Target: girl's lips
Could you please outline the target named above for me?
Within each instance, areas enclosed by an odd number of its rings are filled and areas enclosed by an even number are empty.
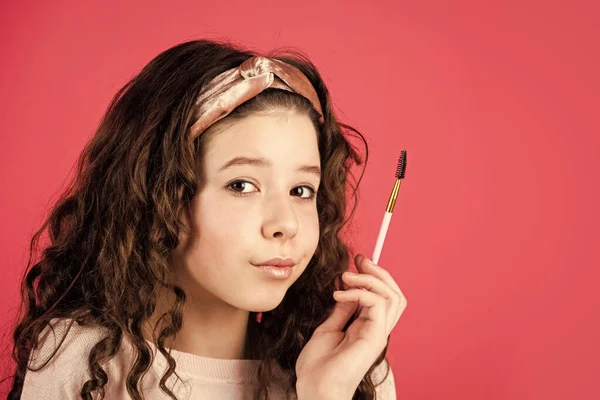
[[[254,264],[253,262],[253,265],[259,267],[265,266],[278,267],[292,267],[296,264],[295,261],[291,258],[281,258],[277,257],[279,258],[273,258],[269,260],[262,262]]]
[[[270,266],[257,266],[257,269],[261,270],[264,273],[271,278],[275,279],[284,280],[289,278],[292,274],[293,269],[292,267]]]

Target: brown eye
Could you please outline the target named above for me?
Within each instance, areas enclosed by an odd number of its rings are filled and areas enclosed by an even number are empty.
[[[234,189],[236,191],[243,191],[245,187],[246,182],[241,181],[237,181],[230,184],[230,187]]]
[[[304,200],[309,200],[313,198],[315,193],[314,189],[308,186],[299,186],[295,188],[292,191],[293,194],[297,195]]]
[[[227,185],[228,189],[232,191],[240,194],[244,193],[245,194],[251,193],[251,190],[247,190],[247,189],[251,189],[251,187],[255,185],[250,182],[242,180],[236,180]]]

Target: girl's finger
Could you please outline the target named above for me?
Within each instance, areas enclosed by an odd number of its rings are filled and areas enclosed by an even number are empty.
[[[395,326],[400,317],[407,306],[407,298],[406,298],[394,279],[388,271],[383,268],[372,263],[372,261],[360,254],[355,257],[355,261],[357,268],[360,272],[365,272],[376,276],[393,289],[399,297],[399,306],[397,310],[397,313],[392,326]]]
[[[372,261],[360,254],[356,257],[355,262],[357,268],[360,272],[372,274],[380,279],[398,293],[402,294],[401,290],[389,272],[385,269],[372,263]]]
[[[388,304],[386,308],[386,329],[391,330],[397,321],[396,319],[401,302],[400,296],[391,288],[378,278],[374,276],[366,274],[355,274],[347,272],[342,275],[343,280],[353,286],[359,286],[369,291],[379,295],[385,298]]]
[[[335,305],[333,311],[329,317],[320,325],[316,329],[314,333],[315,334],[322,332],[341,332],[343,328],[346,324],[354,312],[356,306],[350,302],[346,303],[346,302],[337,301]]]
[[[372,337],[376,338],[384,334],[384,338],[386,341],[389,334],[386,321],[386,299],[379,295],[365,290],[352,288],[345,291],[334,291],[334,298],[339,302],[357,302],[364,307],[368,311],[367,314],[368,319],[363,328],[365,331],[365,337]]]
[[[366,274],[357,274],[350,272],[346,272],[342,275],[342,279],[347,283],[352,286],[361,287],[380,295],[387,299],[391,300],[395,294],[394,290],[387,285],[380,279],[372,275]]]

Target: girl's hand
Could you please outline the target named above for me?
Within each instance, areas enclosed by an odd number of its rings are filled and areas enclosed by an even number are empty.
[[[365,375],[386,347],[389,335],[407,306],[407,300],[390,274],[383,268],[373,264],[360,253],[354,260],[359,274],[345,272],[342,278],[347,290],[334,292],[334,297],[337,302],[331,315],[316,330],[301,352],[296,362],[297,390],[300,400],[301,393],[306,393],[313,398],[324,397],[350,400]],[[363,306],[359,317],[343,332],[343,328],[354,313],[359,303]]]

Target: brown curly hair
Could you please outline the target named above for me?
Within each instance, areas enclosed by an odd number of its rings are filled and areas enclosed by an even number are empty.
[[[196,40],[179,44],[161,53],[152,60],[114,96],[95,134],[78,158],[76,175],[30,243],[29,258],[21,286],[22,305],[14,327],[12,356],[16,363],[12,384],[8,399],[18,399],[21,394],[31,352],[38,347],[38,337],[54,318],[68,318],[84,326],[102,326],[107,335],[91,349],[88,361],[92,377],[84,383],[80,393],[83,399],[91,399],[95,390],[104,398],[107,375],[101,364],[115,357],[123,339],[128,339],[139,356],[127,376],[127,390],[132,399],[142,399],[137,384],[152,362],[151,350],[143,335],[143,324],[156,310],[158,289],[165,289],[175,294],[175,304],[164,316],[166,323],[156,339],[158,350],[167,358],[170,366],[160,381],[160,388],[172,398],[177,399],[165,383],[175,372],[176,363],[165,348],[165,340],[175,335],[182,326],[182,311],[187,295],[175,282],[166,258],[179,245],[179,232],[192,233],[180,221],[180,214],[198,191],[201,161],[209,133],[189,141],[188,131],[193,122],[196,98],[202,87],[219,73],[237,66],[257,53],[223,41]],[[284,371],[289,380],[288,394],[296,388],[295,362],[316,328],[329,316],[335,304],[331,292],[344,286],[340,275],[349,268],[351,250],[340,237],[340,232],[352,218],[357,204],[357,189],[364,171],[352,182],[351,166],[363,164],[363,160],[349,139],[356,138],[364,145],[366,162],[368,158],[367,143],[359,131],[336,120],[328,91],[315,66],[300,52],[289,50],[266,54],[298,67],[313,84],[323,108],[324,124],[309,101],[297,94],[277,89],[267,89],[232,112],[226,119],[242,118],[256,112],[277,108],[286,108],[310,116],[317,131],[323,179],[317,197],[320,236],[318,246],[305,271],[289,289],[279,306],[263,315],[262,324],[248,324],[246,358],[261,360],[254,399],[267,399],[275,366]],[[374,399],[376,394],[372,373],[386,358],[387,346],[355,391],[354,399]],[[50,241],[32,267],[33,254],[37,252],[40,237],[46,230]],[[347,193],[354,204],[347,213]],[[250,312],[250,322],[256,313]]]

